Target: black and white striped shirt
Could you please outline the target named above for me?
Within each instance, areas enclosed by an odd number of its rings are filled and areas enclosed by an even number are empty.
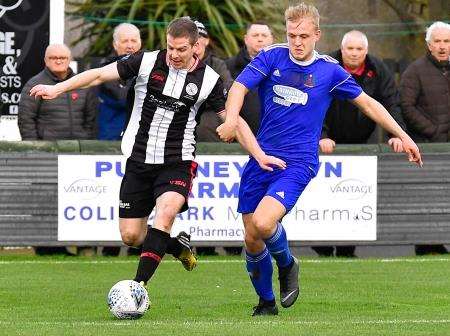
[[[136,77],[136,83],[134,87],[134,100],[130,119],[122,140],[122,151],[124,155],[135,161],[153,164],[158,164],[181,161],[193,160],[195,155],[195,130],[205,103],[209,110],[219,113],[225,109],[225,94],[222,82],[219,75],[210,67],[199,61],[192,71],[175,69],[167,65],[165,49],[151,52],[140,52],[123,58],[117,62],[117,67],[120,77],[125,80]]]

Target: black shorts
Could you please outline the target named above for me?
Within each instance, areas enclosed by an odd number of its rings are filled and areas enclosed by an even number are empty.
[[[122,181],[120,191],[119,218],[141,218],[149,216],[155,206],[157,198],[164,193],[169,191],[173,191],[178,193],[185,197],[185,202],[180,212],[183,212],[188,209],[188,205],[187,201],[191,190],[193,178],[195,177],[197,169],[197,163],[193,161],[183,161],[174,163],[162,164],[147,164],[127,159],[126,168]]]

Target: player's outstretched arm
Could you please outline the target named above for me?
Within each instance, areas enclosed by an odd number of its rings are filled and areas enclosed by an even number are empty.
[[[226,104],[225,103],[226,115],[225,122],[219,126],[216,130],[221,140],[225,142],[229,142],[234,140],[236,136],[237,126],[238,128],[239,113],[242,107],[245,95],[248,93],[248,89],[242,84],[238,82],[234,81],[228,93]]]
[[[83,72],[67,80],[54,85],[44,85],[40,84],[33,87],[30,91],[30,95],[36,98],[40,97],[43,99],[53,99],[65,92],[80,88],[85,88],[98,85],[104,82],[119,79],[119,75],[116,61],[103,67],[89,70]]]
[[[409,161],[417,163],[421,167],[423,164],[420,152],[417,146],[409,136],[397,123],[385,108],[378,102],[363,92],[357,97],[351,101],[364,113],[387,131],[401,140],[403,151],[407,153]]]
[[[238,121],[236,133],[236,137],[239,142],[244,149],[257,161],[261,168],[269,171],[273,171],[273,167],[278,167],[282,169],[286,169],[286,163],[282,160],[273,156],[267,155],[265,153],[261,148],[246,121],[240,117],[238,117]],[[226,117],[225,112],[221,112],[220,116],[224,121]]]

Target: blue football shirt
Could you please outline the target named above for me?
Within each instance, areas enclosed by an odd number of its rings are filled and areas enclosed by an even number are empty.
[[[235,80],[249,89],[258,88],[262,108],[260,127],[257,136],[258,142],[266,154],[276,156],[292,163],[299,162],[308,163],[316,172],[318,164],[318,143],[320,138],[324,117],[333,98],[344,99],[353,99],[359,96],[362,90],[350,74],[341,67],[336,60],[326,55],[320,55],[315,50],[311,60],[304,62],[294,59],[291,55],[287,44],[276,44],[263,49],[246,67]]]

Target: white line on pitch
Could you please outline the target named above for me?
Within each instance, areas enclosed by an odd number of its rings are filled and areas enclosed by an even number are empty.
[[[310,263],[314,264],[329,263],[404,263],[414,263],[437,262],[450,262],[450,258],[395,258],[391,259],[309,259],[301,260],[301,263]],[[41,260],[0,260],[0,264],[4,265],[13,264],[117,264],[136,263],[137,257],[136,259],[122,260],[119,259],[115,260]],[[210,263],[214,264],[227,263],[243,263],[244,259],[230,259],[216,260],[212,259],[202,260],[200,258],[199,263],[203,264]],[[180,261],[174,260],[164,260],[165,263],[177,263]]]
[[[417,319],[393,320],[351,320],[347,321],[343,320],[329,321],[279,321],[198,321],[176,321],[172,320],[162,321],[149,321],[145,320],[133,321],[113,321],[109,320],[101,321],[76,321],[72,322],[56,321],[21,321],[21,326],[25,325],[64,326],[114,326],[171,326],[225,326],[248,325],[258,326],[259,325],[275,326],[296,325],[402,325],[409,324],[413,325],[422,324],[450,324],[450,319],[436,320]],[[0,325],[12,325],[17,323],[14,321],[0,321]]]

